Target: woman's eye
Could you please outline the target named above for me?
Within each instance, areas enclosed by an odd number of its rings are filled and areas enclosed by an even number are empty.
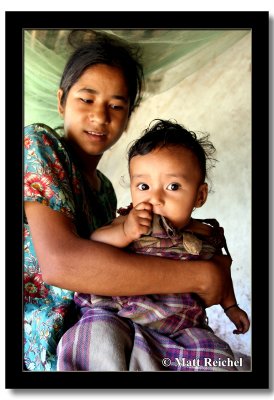
[[[94,101],[90,99],[80,98],[80,100],[86,104],[89,104],[93,102]]]
[[[148,185],[144,183],[140,183],[137,187],[138,187],[138,189],[142,191],[150,189],[149,188],[149,186]]]
[[[167,187],[168,190],[175,191],[179,189],[180,187],[181,186],[177,183],[170,183]]]
[[[110,107],[111,109],[116,110],[122,110],[125,108],[123,106],[119,105],[111,104]]]

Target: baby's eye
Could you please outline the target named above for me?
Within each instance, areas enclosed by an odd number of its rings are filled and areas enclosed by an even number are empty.
[[[167,186],[167,190],[175,191],[179,189],[180,187],[181,186],[177,183],[171,183]]]
[[[144,183],[140,183],[137,187],[138,187],[138,189],[142,191],[150,189],[149,188],[149,186],[148,185]]]

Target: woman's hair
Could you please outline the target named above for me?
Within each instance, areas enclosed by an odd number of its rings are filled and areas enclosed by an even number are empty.
[[[158,119],[153,121],[143,133],[141,137],[132,144],[128,152],[128,163],[134,157],[138,155],[145,155],[156,149],[164,147],[181,146],[192,151],[195,156],[196,156],[200,166],[203,181],[208,177],[207,174],[209,167],[213,167],[216,161],[217,160],[212,157],[216,150],[213,144],[208,139],[209,135],[207,134],[200,138],[198,138],[196,133],[185,129],[184,127],[176,122],[172,122],[169,120],[164,120]]]
[[[124,74],[129,93],[130,104],[129,115],[139,103],[141,99],[141,95],[143,83],[143,68],[140,59],[140,48],[135,45],[132,45],[113,36],[108,35],[102,32],[75,30],[70,33],[69,40],[70,44],[75,48],[75,39],[82,31],[82,40],[77,39],[77,42],[85,43],[77,47],[68,60],[63,72],[60,83],[60,87],[63,91],[61,102],[63,104],[65,103],[68,93],[71,88],[78,80],[87,68],[97,64],[104,64],[120,68]]]

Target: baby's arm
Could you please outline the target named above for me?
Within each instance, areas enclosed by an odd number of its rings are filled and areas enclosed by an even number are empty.
[[[227,296],[220,304],[223,307],[224,311],[228,317],[234,324],[237,328],[232,332],[235,334],[243,334],[247,332],[249,328],[250,324],[249,319],[245,311],[240,308],[237,303],[235,295],[232,280],[231,278],[231,283],[229,292]]]
[[[142,234],[147,234],[150,228],[151,224],[152,217],[151,206],[149,203],[139,203],[136,207],[132,208],[128,215],[124,216],[119,216],[109,225],[104,226],[96,230],[91,234],[90,239],[101,242],[122,248],[127,246],[134,240],[139,238]]]
[[[236,304],[231,307],[231,309],[229,306],[225,312],[229,319],[233,322],[237,329],[236,329],[232,332],[235,334],[243,334],[247,332],[249,328],[250,324],[249,318],[248,317],[245,311],[240,308],[237,304]]]
[[[126,247],[128,243],[127,244],[127,239],[124,230],[124,222],[127,217],[123,216],[118,216],[120,217],[115,218],[111,224],[102,227],[97,229],[91,234],[90,239],[100,242],[112,245],[116,247]]]
[[[231,277],[230,276],[229,289],[228,294],[223,299],[220,304],[223,307],[224,311],[230,320],[235,324],[236,328],[233,332],[235,334],[242,334],[247,332],[249,328],[250,324],[248,317],[245,311],[240,308],[237,303],[234,291],[233,284]],[[207,225],[202,223],[197,220],[192,219],[192,220],[188,228],[193,232],[201,235],[208,238],[212,233],[212,229]],[[222,254],[222,250],[220,249],[218,254]]]

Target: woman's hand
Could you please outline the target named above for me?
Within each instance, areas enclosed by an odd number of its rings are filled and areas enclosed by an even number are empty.
[[[205,236],[210,236],[212,233],[212,227],[209,225],[201,222],[201,221],[191,218],[190,222],[187,226],[186,230],[196,234],[197,234],[207,237]]]
[[[230,257],[225,255],[215,255],[210,261],[209,265],[207,265],[206,270],[200,277],[204,279],[204,283],[202,285],[202,290],[197,294],[201,297],[204,302],[206,307],[209,307],[216,304],[220,304],[224,298],[228,298],[227,297],[231,291],[232,283],[230,266],[231,266],[232,261]]]

